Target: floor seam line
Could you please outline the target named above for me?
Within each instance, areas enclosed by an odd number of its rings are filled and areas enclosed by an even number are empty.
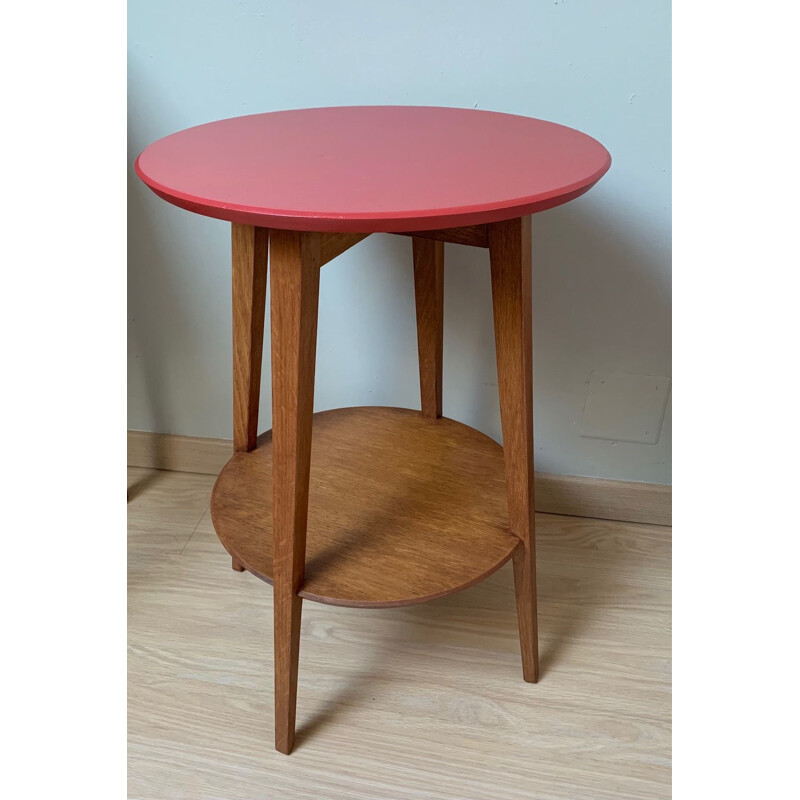
[[[184,552],[195,532],[196,532],[205,516],[208,512],[210,508],[210,503],[203,512],[201,516],[190,535],[187,539],[178,555],[183,555]]]

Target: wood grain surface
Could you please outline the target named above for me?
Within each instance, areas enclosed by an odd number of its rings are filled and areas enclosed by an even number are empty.
[[[536,512],[660,525],[671,525],[671,485],[664,485],[544,473],[536,472],[535,477]],[[141,431],[128,431],[128,466],[198,473],[216,476],[230,459],[232,448],[231,440],[152,433]]]
[[[270,533],[261,527],[261,537],[268,535],[273,541],[272,575],[274,584],[275,690],[275,746],[280,752],[288,754],[294,745],[300,628],[302,600],[297,593],[303,583],[306,553],[306,528],[309,494],[309,480],[322,234],[273,230],[271,249],[271,337],[273,435],[271,439],[270,460],[273,469],[272,494],[273,498]],[[248,485],[253,497],[260,497],[269,487],[265,483]],[[232,553],[238,563],[248,568],[250,562],[234,547]]]
[[[537,619],[536,559],[535,550],[532,364],[531,221],[530,216],[489,225],[489,247],[498,380],[510,525],[513,532],[520,538],[522,545],[514,554],[514,569],[520,640],[525,681],[536,683],[539,672]]]
[[[488,247],[488,225],[474,225],[454,228],[404,233],[398,235],[412,236],[416,238],[425,238],[445,242],[485,248]]]
[[[434,419],[442,416],[443,325],[444,291],[444,242],[414,237],[412,241],[416,316],[422,415]]]
[[[324,265],[331,261],[346,251],[366,238],[370,234],[352,233],[325,233],[321,239],[321,243],[320,266]]]
[[[250,451],[255,445],[257,433],[267,277],[269,231],[263,228],[233,223],[231,227],[232,245],[233,361],[234,451]]]
[[[663,800],[670,797],[670,531],[663,527],[536,514],[542,680],[534,686],[519,681],[519,651],[512,571],[510,565],[468,590],[420,606],[367,610],[304,604],[296,748],[288,759],[268,746],[273,736],[272,590],[251,576],[233,573],[207,512],[214,476],[129,469],[128,632],[128,796],[136,800],[274,800],[532,800]]]
[[[415,410],[368,407],[333,410],[313,415],[305,579],[299,587],[300,596],[336,605],[383,607],[422,602],[461,589],[485,577],[508,560],[519,542],[508,530],[502,448],[487,436],[450,419],[429,420]],[[236,454],[219,476],[212,498],[211,511],[217,532],[226,549],[250,571],[266,580],[272,580],[272,433],[266,433],[252,453]]]

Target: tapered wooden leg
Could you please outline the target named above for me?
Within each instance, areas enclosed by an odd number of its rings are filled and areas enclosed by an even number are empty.
[[[518,620],[524,680],[536,683],[539,673],[535,557],[532,362],[531,236],[530,216],[489,225],[489,243],[500,402],[510,525],[512,530],[521,540],[513,559]]]
[[[414,276],[421,398],[421,407],[423,416],[436,419],[442,416],[443,309],[444,259],[444,242],[423,238],[413,237]]]
[[[268,243],[269,233],[267,229],[232,223],[233,357],[234,415],[234,450],[249,452],[255,447],[257,434],[267,275]]]
[[[275,695],[275,741],[277,750],[288,755],[294,743],[300,626],[302,602],[298,595],[304,574],[317,323],[320,263],[320,234],[273,230],[271,242],[271,304],[273,435],[273,536]]]

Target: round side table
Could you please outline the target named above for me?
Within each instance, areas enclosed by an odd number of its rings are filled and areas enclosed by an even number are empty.
[[[340,606],[385,607],[419,603],[467,588],[513,559],[523,678],[537,681],[538,661],[534,534],[531,287],[531,214],[564,203],[586,192],[611,166],[605,147],[585,134],[557,124],[513,115],[451,108],[378,106],[311,109],[268,113],[213,122],[170,135],[149,146],[136,161],[136,173],[159,196],[183,209],[232,222],[234,454],[216,481],[211,502],[213,524],[237,571],[247,570],[274,585],[275,739],[278,751],[290,753],[294,740],[302,598]],[[377,231],[412,237],[422,411],[361,406],[312,414],[320,267]],[[445,241],[489,249],[503,445],[442,414],[443,262]],[[268,260],[269,256],[273,429],[259,436],[257,430]]]

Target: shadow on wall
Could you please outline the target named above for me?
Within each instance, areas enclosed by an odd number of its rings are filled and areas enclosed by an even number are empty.
[[[177,209],[153,195],[135,174],[134,161],[144,147],[171,130],[154,129],[153,121],[166,126],[174,116],[161,102],[157,88],[143,83],[132,64],[130,77],[128,137],[128,380],[130,427],[158,432],[205,436],[231,436],[230,431],[213,432],[206,430],[208,419],[223,414],[230,428],[231,387],[228,374],[221,375],[210,366],[220,359],[231,359],[229,249],[229,227]],[[209,260],[220,266],[211,274],[201,268]]]
[[[181,365],[189,339],[197,333],[198,320],[188,313],[181,296],[179,274],[187,260],[177,237],[170,238],[163,235],[164,227],[154,224],[142,190],[147,191],[139,182],[131,166],[128,187],[128,380],[130,398],[136,405],[147,409],[145,428],[158,432],[178,432],[180,407],[184,407],[193,400],[173,393],[176,373],[181,372]],[[131,152],[128,157],[132,165],[139,152]],[[159,320],[168,320],[169,336],[163,335],[168,327]]]
[[[128,176],[127,197],[128,219],[128,278],[128,393],[136,392],[145,396],[152,430],[159,432],[168,432],[168,416],[164,394],[166,369],[165,348],[159,346],[157,329],[142,322],[141,316],[145,308],[153,302],[153,293],[169,302],[177,310],[176,294],[169,270],[159,269],[165,262],[155,229],[150,223],[149,213],[133,165],[140,151],[137,143],[141,140],[128,122]]]
[[[661,458],[666,441],[659,446],[631,444],[618,449],[613,442],[581,439],[578,434],[591,370],[670,375],[669,262],[667,248],[647,241],[650,232],[643,229],[637,239],[621,221],[619,212],[587,197],[533,217],[533,280],[534,400],[538,471],[603,476],[603,462],[615,448],[620,472],[625,472],[624,459],[637,451]],[[446,247],[444,400],[445,414],[470,424],[501,442],[488,253],[484,251],[450,244]],[[628,475],[611,476],[637,481],[636,467],[628,467]],[[594,471],[583,471],[579,465],[591,465]]]
[[[566,340],[579,343],[591,353],[606,354],[625,359],[627,367],[639,370],[653,361],[654,354],[650,345],[654,337],[666,335],[668,345],[670,328],[670,282],[669,241],[658,242],[660,232],[649,229],[645,224],[628,222],[635,216],[625,207],[617,208],[604,201],[601,182],[594,190],[596,197],[590,195],[534,217],[533,232],[534,333],[549,343]]]

